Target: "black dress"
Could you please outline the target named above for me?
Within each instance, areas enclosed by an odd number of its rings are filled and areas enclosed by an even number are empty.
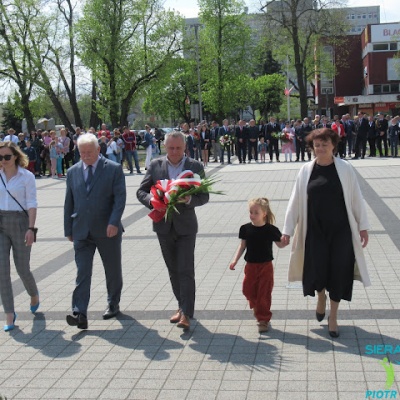
[[[308,215],[303,278],[303,289],[304,295],[314,296],[316,291],[326,288],[332,300],[338,302],[342,299],[351,301],[352,294],[355,256],[352,241],[352,236],[344,199],[342,186],[334,164],[326,166],[319,166],[316,162],[307,186],[308,204]]]

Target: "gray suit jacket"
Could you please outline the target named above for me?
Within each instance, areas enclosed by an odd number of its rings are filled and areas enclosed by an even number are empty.
[[[209,198],[209,193],[192,196],[190,204],[180,204],[176,207],[180,213],[174,212],[171,219],[167,221],[163,220],[157,223],[153,223],[153,230],[158,233],[165,234],[169,233],[173,224],[175,231],[180,235],[196,234],[198,229],[197,218],[195,212],[195,207],[200,206],[208,202]],[[152,196],[150,192],[151,187],[159,180],[165,179],[169,179],[167,160],[165,156],[156,159],[152,161],[142,182],[137,192],[137,197],[142,204],[151,209],[150,201]],[[187,158],[184,165],[183,170],[190,170],[204,178],[204,170],[201,163],[191,158]]]
[[[80,161],[68,170],[66,184],[67,182],[64,209],[64,232],[65,236],[72,236],[74,240],[83,240],[87,238],[89,234],[93,237],[107,237],[106,231],[109,224],[119,227],[120,234],[123,229],[121,222],[122,215],[125,207],[126,199],[126,192],[125,177],[121,165],[105,158],[102,155],[98,162],[89,191],[87,191],[83,173],[83,163]]]

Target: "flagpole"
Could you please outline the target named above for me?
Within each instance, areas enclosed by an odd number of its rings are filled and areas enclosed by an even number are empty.
[[[289,81],[289,55],[287,55],[286,62],[287,72],[286,70],[287,76],[286,82],[287,88],[289,92],[287,95],[287,108],[288,120],[290,123],[290,98]]]

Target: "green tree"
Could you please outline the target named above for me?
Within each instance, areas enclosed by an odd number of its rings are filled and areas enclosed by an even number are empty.
[[[197,91],[196,68],[195,61],[188,59],[178,59],[175,63],[171,63],[170,74],[166,74],[164,79],[160,79],[153,81],[146,91],[143,108],[146,113],[159,115],[165,120],[171,119],[172,121],[176,120],[190,122],[190,103],[197,98]]]
[[[4,127],[5,131],[10,128],[14,128],[16,131],[18,133],[22,131],[22,127],[23,111],[19,95],[18,93],[14,93],[13,95],[8,97],[7,101],[3,107],[3,117],[2,126]]]
[[[183,19],[171,12],[164,11],[159,0],[87,0],[83,10],[83,18],[78,24],[80,55],[86,67],[90,70],[97,85],[96,92],[98,99],[96,106],[103,117],[109,117],[113,126],[126,125],[129,110],[133,102],[149,83],[162,76],[169,63],[181,49],[180,33],[183,29]]]
[[[250,104],[253,110],[259,110],[261,116],[266,119],[270,113],[275,113],[279,112],[283,101],[283,96],[285,81],[285,76],[278,74],[272,74],[268,75],[264,75],[251,80],[249,87],[252,89],[251,90]]]
[[[35,81],[38,75],[38,70],[31,58],[31,52],[32,44],[30,40],[29,34],[34,18],[37,18],[39,14],[38,2],[33,0],[27,1],[6,1],[0,0],[0,52],[1,56],[0,63],[0,78],[16,85],[20,98],[19,102],[21,114],[21,119],[26,118],[29,131],[34,129],[34,122],[32,113],[30,107],[30,101],[32,94]]]
[[[340,0],[319,0],[315,1],[307,0],[300,1],[296,0],[272,0],[266,2],[263,8],[265,13],[271,49],[278,49],[281,54],[290,55],[291,63],[294,68],[295,78],[290,81],[296,89],[300,100],[301,116],[304,117],[308,115],[308,96],[309,83],[317,73],[324,71],[326,74],[335,74],[332,63],[324,62],[323,54],[320,50],[327,42],[338,44],[345,34],[348,27],[343,10],[331,8],[341,6]],[[315,61],[316,52],[320,57],[316,65]]]
[[[232,94],[232,89],[239,84],[243,70],[250,76],[257,65],[253,58],[252,42],[250,39],[251,31],[244,12],[244,2],[235,0],[199,0],[200,13],[199,15],[202,26],[200,30],[200,51],[202,83],[202,94],[204,107],[220,120],[238,108],[237,99]]]

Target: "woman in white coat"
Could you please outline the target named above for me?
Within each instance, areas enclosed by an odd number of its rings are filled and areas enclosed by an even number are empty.
[[[314,296],[317,290],[318,298],[316,317],[319,322],[325,318],[326,298],[326,290],[330,293],[330,315],[328,319],[328,327],[329,335],[335,338],[339,336],[337,317],[339,304],[342,299],[351,301],[354,278],[361,281],[368,287],[370,283],[362,248],[367,245],[369,224],[367,218],[366,209],[354,169],[349,163],[333,156],[340,138],[332,129],[323,128],[312,132],[307,137],[308,144],[314,151],[315,159],[301,168],[290,198],[284,224],[282,242],[287,245],[290,241],[290,237],[294,235],[289,266],[289,281],[302,281],[304,295]]]

